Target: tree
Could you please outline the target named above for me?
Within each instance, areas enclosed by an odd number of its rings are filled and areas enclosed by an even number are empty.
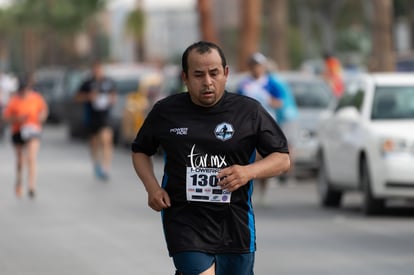
[[[373,18],[372,43],[372,54],[370,62],[370,70],[378,72],[381,71],[395,71],[395,60],[392,39],[393,8],[393,4],[392,0],[371,0],[375,16]]]
[[[261,22],[261,16],[262,0],[242,0],[241,15],[241,35],[239,53],[239,57],[238,70],[243,71],[247,70],[247,60],[250,55],[254,52],[258,50],[258,45],[260,32]]]
[[[269,54],[272,59],[276,61],[278,68],[282,70],[287,70],[290,66],[289,62],[288,43],[289,38],[288,33],[289,24],[288,23],[288,4],[286,0],[268,0],[270,12],[270,31],[269,35],[270,39],[270,52]]]
[[[143,62],[145,59],[146,54],[145,53],[144,33],[145,29],[145,15],[141,5],[138,5],[128,16],[126,24],[127,29],[131,32],[135,39],[136,52],[137,60]]]
[[[13,0],[11,6],[5,11],[11,23],[9,26],[8,33],[9,37],[20,37],[18,45],[22,44],[24,48],[13,47],[12,50],[20,50],[19,56],[23,55],[21,67],[23,67],[27,70],[32,70],[37,66],[43,56],[53,64],[57,58],[64,56],[71,56],[74,52],[61,52],[63,48],[75,50],[74,44],[72,47],[62,46],[63,41],[68,42],[68,39],[61,39],[64,37],[73,37],[78,31],[82,29],[90,18],[105,5],[106,0],[73,0],[69,1],[63,0],[48,0],[42,1],[20,0]]]
[[[197,3],[197,9],[198,11],[200,28],[201,38],[203,40],[212,42],[217,43],[218,41],[215,27],[213,23],[212,13],[211,2],[210,0],[198,0]]]

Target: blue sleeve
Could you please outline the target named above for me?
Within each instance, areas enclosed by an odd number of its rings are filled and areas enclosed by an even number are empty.
[[[241,86],[239,86],[236,91],[237,94],[239,95],[243,95],[243,90]]]
[[[274,97],[278,99],[282,99],[285,93],[286,88],[287,89],[286,85],[279,80],[269,75],[268,90],[270,94]]]
[[[245,83],[248,81],[244,80],[240,83],[239,83],[238,87],[237,85],[236,93],[240,95],[245,95],[244,92],[243,88],[245,84]]]

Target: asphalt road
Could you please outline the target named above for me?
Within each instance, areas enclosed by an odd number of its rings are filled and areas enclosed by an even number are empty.
[[[146,202],[146,193],[133,171],[128,150],[119,148],[115,151],[112,180],[105,184],[94,179],[86,145],[82,142],[70,142],[66,137],[64,127],[49,127],[45,129],[41,151],[39,156],[38,195],[32,202],[27,196],[20,199],[15,198],[13,189],[14,175],[14,155],[8,139],[0,141],[0,275],[74,275],[155,274],[159,275],[174,274],[174,267],[167,253],[161,226],[160,214],[148,208]],[[359,195],[346,195],[343,208],[336,210],[323,210],[317,206],[313,180],[300,182],[290,182],[284,187],[273,181],[266,198],[266,206],[256,206],[256,228],[258,233],[255,274],[262,275],[274,274],[297,275],[309,274],[344,275],[354,274],[375,275],[412,275],[414,271],[414,207],[394,205],[383,216],[366,218],[359,211]],[[158,174],[161,178],[161,158],[155,158]]]

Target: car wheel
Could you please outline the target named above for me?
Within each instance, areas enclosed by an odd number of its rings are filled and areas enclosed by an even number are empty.
[[[73,127],[69,127],[68,132],[69,135],[68,135],[70,139],[74,139],[78,137],[77,133],[76,132]]]
[[[363,159],[361,166],[361,173],[360,175],[361,185],[363,193],[362,210],[365,215],[372,215],[379,214],[383,211],[385,203],[385,200],[376,198],[373,194],[371,185],[372,185],[370,178],[369,170],[367,161]]]
[[[326,207],[339,207],[341,202],[342,196],[342,192],[333,188],[331,183],[330,183],[328,178],[326,169],[327,169],[325,162],[321,154],[320,153],[319,162],[320,160],[317,181],[317,187],[319,198],[319,202],[321,206]]]

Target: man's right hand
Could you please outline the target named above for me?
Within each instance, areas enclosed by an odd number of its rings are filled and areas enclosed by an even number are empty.
[[[158,212],[162,210],[171,206],[170,198],[168,194],[164,189],[161,187],[154,191],[148,192],[148,205],[154,210]]]

